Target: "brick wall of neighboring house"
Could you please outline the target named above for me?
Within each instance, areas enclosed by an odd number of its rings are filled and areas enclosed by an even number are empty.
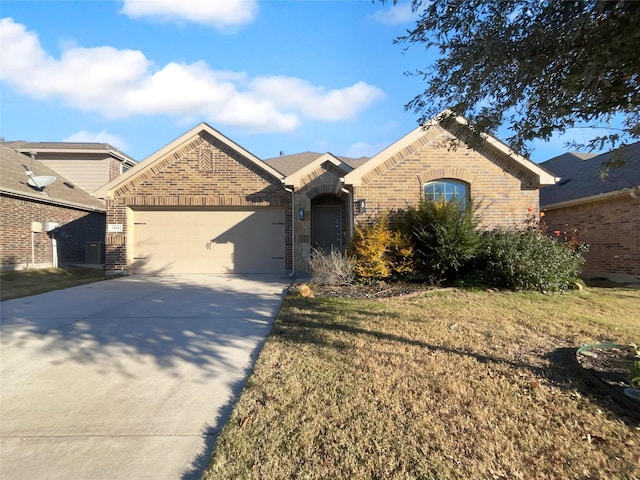
[[[122,163],[113,157],[109,157],[108,162],[109,162],[108,167],[108,180],[103,183],[107,183],[113,180],[122,174]]]
[[[114,198],[107,201],[107,224],[123,224],[123,233],[107,233],[105,270],[113,272],[128,271],[127,245],[129,232],[132,228],[130,209],[150,207],[176,207],[181,208],[204,207],[234,207],[241,206],[264,207],[282,207],[285,224],[285,268],[291,268],[291,196],[284,189],[277,178],[271,178],[237,152],[215,138],[203,132],[179,148],[167,153],[151,167],[125,183],[114,192]]]
[[[104,242],[105,222],[105,213],[88,211],[2,195],[0,199],[0,234],[3,239],[0,249],[0,265],[2,270],[13,270],[29,268],[34,264],[35,268],[46,268],[53,265],[52,234],[44,231],[44,222],[56,222],[61,226],[52,233],[56,238],[59,266],[74,263],[85,263],[87,242]],[[32,254],[32,222],[40,222],[43,227],[42,233],[33,233],[33,257]]]
[[[585,257],[583,272],[583,278],[604,277],[614,280],[637,279],[640,274],[640,200],[632,198],[628,193],[616,197],[560,208],[545,210],[544,220],[549,233],[557,232],[562,237],[574,237],[589,244],[589,250]]]
[[[356,222],[385,210],[403,209],[408,204],[416,204],[422,198],[424,183],[440,179],[453,179],[462,181],[468,184],[470,197],[473,202],[481,204],[482,225],[486,228],[521,226],[529,214],[537,215],[539,208],[539,193],[532,175],[505,157],[487,148],[471,149],[462,143],[452,150],[450,143],[451,138],[439,127],[439,134],[434,130],[387,160],[384,164],[364,176],[361,186],[354,187],[354,200],[366,199],[367,210],[366,214],[355,214]]]

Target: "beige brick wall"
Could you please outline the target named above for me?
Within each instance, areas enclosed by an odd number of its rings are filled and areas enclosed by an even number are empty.
[[[346,174],[329,165],[324,165],[302,180],[302,186],[296,194],[295,212],[302,208],[307,212],[304,220],[295,219],[296,245],[296,270],[301,272],[308,271],[307,263],[311,247],[311,214],[312,200],[322,194],[335,194],[343,199],[344,229],[345,247],[349,240],[349,216],[353,210],[355,223],[369,219],[383,212],[401,209],[419,202],[423,195],[423,185],[429,181],[446,178],[459,180],[468,184],[471,200],[481,204],[482,226],[486,228],[522,226],[530,215],[538,216],[539,209],[539,191],[534,185],[535,180],[530,173],[489,149],[479,151],[469,148],[461,142],[455,150],[451,148],[451,136],[440,127],[420,138],[364,176],[361,186],[354,186],[352,198],[343,193],[340,178]],[[349,201],[366,200],[367,211],[360,215]]]
[[[426,145],[413,144],[387,161],[383,168],[379,168],[364,178],[361,186],[354,188],[355,199],[366,199],[368,212],[364,215],[356,215],[356,221],[386,210],[393,210],[416,204],[422,197],[424,184],[429,181],[445,178],[459,180],[468,184],[470,197],[473,202],[481,205],[482,225],[487,228],[521,226],[531,209],[536,215],[539,208],[539,191],[534,185],[534,178],[521,167],[488,149],[479,151],[469,148],[463,143],[452,149],[447,135],[443,130],[441,136]]]
[[[544,221],[549,232],[558,231],[563,237],[566,231],[571,236],[575,230],[577,238],[589,244],[589,250],[585,257],[585,263],[583,267],[583,278],[602,277],[614,279],[622,279],[626,277],[630,280],[637,279],[640,274],[640,200],[634,199],[627,193],[617,197],[557,209],[545,210]]]
[[[55,231],[59,266],[70,263],[85,263],[86,242],[104,241],[105,217],[102,213],[92,212],[2,195],[0,199],[0,231],[3,241],[0,245],[0,270],[14,270],[31,268],[33,262],[37,268],[47,268],[52,266],[53,256],[51,234],[44,232],[44,222],[55,222],[61,226]],[[43,227],[42,233],[33,233],[33,258],[31,244],[32,239],[31,222],[39,222]]]
[[[107,234],[106,269],[113,272],[128,271],[128,248],[131,241],[129,237],[131,209],[138,207],[182,207],[283,206],[289,213],[291,200],[290,194],[284,190],[278,179],[267,174],[237,152],[210,135],[203,133],[179,148],[166,154],[150,168],[129,180],[126,184],[116,190],[114,198],[107,201],[107,223],[122,224],[124,229],[122,233]],[[285,245],[286,269],[291,267],[291,219],[288,213],[285,217]]]

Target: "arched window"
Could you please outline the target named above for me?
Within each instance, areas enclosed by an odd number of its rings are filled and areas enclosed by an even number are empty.
[[[466,183],[460,181],[448,179],[441,179],[424,184],[424,190],[425,198],[433,201],[442,200],[449,201],[455,198],[465,207],[467,203],[468,191],[468,187]]]

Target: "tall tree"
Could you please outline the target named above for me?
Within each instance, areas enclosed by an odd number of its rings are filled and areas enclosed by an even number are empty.
[[[604,135],[595,136],[584,146],[591,149],[612,148],[640,137],[640,1],[484,0],[412,0],[413,10],[420,15],[416,27],[395,40],[408,46],[416,44],[439,49],[440,56],[430,67],[410,73],[424,78],[427,88],[407,104],[405,108],[416,111],[423,121],[448,108],[467,117],[481,131],[491,131],[502,125],[510,127],[514,135],[506,140],[515,150],[527,153],[529,142],[534,139],[549,139],[554,132],[563,132],[577,126],[603,127],[615,118],[622,119],[622,128],[612,128]]]

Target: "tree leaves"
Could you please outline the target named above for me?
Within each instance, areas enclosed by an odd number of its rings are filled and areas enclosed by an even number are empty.
[[[563,132],[577,125],[603,126],[615,116],[623,118],[623,129],[612,135],[604,136],[582,147],[594,149],[602,139],[613,148],[640,135],[640,1],[588,1],[518,0],[503,3],[490,0],[455,0],[433,1],[413,0],[412,7],[421,14],[415,27],[396,39],[398,43],[438,48],[442,56],[432,64],[411,74],[424,78],[427,87],[406,104],[406,108],[420,114],[421,124],[448,107],[466,117],[486,132],[506,123],[514,129],[514,135],[506,140],[513,149],[526,153],[528,142],[534,139],[549,139],[554,132]]]

